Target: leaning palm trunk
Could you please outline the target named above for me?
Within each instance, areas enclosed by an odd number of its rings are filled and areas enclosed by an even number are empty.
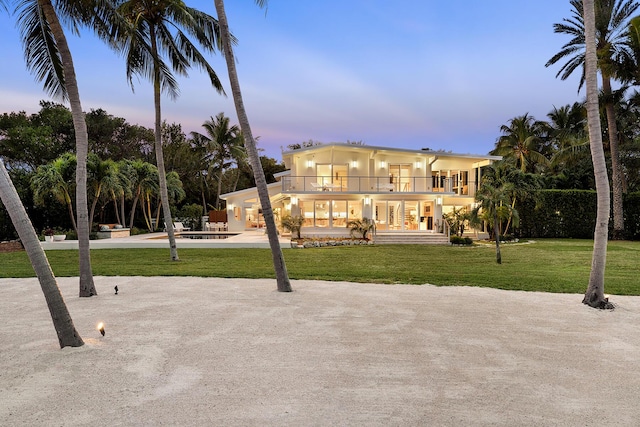
[[[591,155],[593,164],[597,195],[597,212],[594,236],[594,246],[588,287],[582,303],[598,308],[611,308],[612,306],[604,295],[604,276],[606,263],[610,202],[609,185],[603,147],[598,104],[597,71],[597,62],[595,32],[595,19],[594,0],[583,0],[586,44],[585,73],[587,96],[586,104]]]
[[[160,76],[159,65],[154,65],[154,80],[153,84],[154,88],[155,124],[155,148],[160,190],[160,196],[164,220],[169,242],[171,261],[179,261],[176,242],[169,202],[166,176],[163,153],[161,125],[161,97]],[[158,58],[157,44],[155,31],[153,25],[150,28],[150,37],[154,58]]]
[[[229,30],[223,0],[214,0],[220,28],[220,36],[223,46],[223,51],[226,62],[236,110],[244,139],[245,147],[253,172],[267,230],[268,239],[270,244],[277,281],[277,289],[281,292],[291,292],[291,287],[284,259],[280,245],[265,176],[251,130],[243,102],[229,35]]]
[[[513,218],[513,212],[515,209],[516,201],[516,197],[514,197],[512,202],[511,204],[511,208],[508,220],[505,228],[504,235],[507,235]]]
[[[22,203],[2,161],[0,161],[0,198],[9,214],[28,256],[40,283],[57,334],[60,347],[70,346],[75,347],[83,346],[84,342],[76,330],[46,256],[41,246],[32,224],[29,219]]]
[[[88,136],[85,118],[82,110],[72,57],[63,30],[50,0],[41,0],[40,4],[50,27],[60,54],[63,69],[65,86],[71,108],[76,140],[76,155],[77,159],[76,170],[76,195],[77,227],[79,254],[79,297],[88,297],[97,295],[93,279],[90,254],[87,190],[87,170]]]

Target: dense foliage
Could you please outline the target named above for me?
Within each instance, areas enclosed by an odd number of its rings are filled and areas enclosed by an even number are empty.
[[[71,231],[74,227],[74,221],[66,205],[65,198],[67,193],[73,206],[75,179],[73,168],[69,169],[75,150],[71,112],[64,105],[41,101],[39,112],[29,115],[24,112],[13,112],[0,115],[0,157],[5,163],[15,186],[38,233],[48,227]],[[152,129],[130,124],[123,118],[112,116],[101,108],[86,113],[89,138],[88,185],[89,200],[94,231],[99,223],[119,223],[145,230],[153,229],[158,223],[159,198],[153,146],[154,138]],[[221,202],[217,201],[220,194],[252,187],[255,183],[250,168],[246,163],[242,148],[230,150],[223,144],[204,144],[197,138],[186,136],[179,124],[162,123],[163,141],[165,149],[167,176],[172,194],[171,209],[174,216],[192,219],[202,215]],[[17,235],[4,207],[0,205],[0,241],[15,239]],[[274,159],[263,156],[261,160],[268,182],[275,182],[274,174],[284,170],[284,165]],[[228,120],[221,114],[217,116],[228,125]],[[55,188],[65,193],[56,193]]]

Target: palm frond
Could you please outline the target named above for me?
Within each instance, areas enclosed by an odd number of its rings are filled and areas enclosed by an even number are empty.
[[[28,69],[34,73],[37,81],[43,82],[44,89],[50,96],[64,100],[68,99],[64,82],[64,75],[61,58],[50,26],[45,18],[42,10],[37,1],[33,0],[22,0],[16,8],[18,15],[18,22],[23,45],[26,65]]]

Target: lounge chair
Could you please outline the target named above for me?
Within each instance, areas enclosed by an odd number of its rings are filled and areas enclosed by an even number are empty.
[[[174,231],[179,232],[186,231],[190,231],[190,227],[185,227],[182,222],[175,222],[173,223]]]

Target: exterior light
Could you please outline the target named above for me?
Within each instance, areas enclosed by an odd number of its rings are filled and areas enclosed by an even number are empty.
[[[415,164],[416,169],[421,169],[422,163],[421,161],[416,161]]]
[[[358,161],[356,160],[352,160],[351,164],[352,168],[357,168],[358,165]]]
[[[104,324],[105,323],[101,322],[97,324],[97,329],[101,334],[103,336],[105,335],[105,331]]]
[[[314,163],[313,164],[313,160],[307,160],[307,168],[312,168]]]
[[[369,196],[365,196],[364,201],[365,205],[370,205],[371,200]]]
[[[379,164],[381,169],[384,169],[386,165],[385,161],[380,161],[380,163]]]
[[[437,197],[436,200],[436,204],[438,205],[442,205],[442,197]]]
[[[295,196],[291,196],[291,204],[293,205],[297,205],[298,201],[297,197]]]

